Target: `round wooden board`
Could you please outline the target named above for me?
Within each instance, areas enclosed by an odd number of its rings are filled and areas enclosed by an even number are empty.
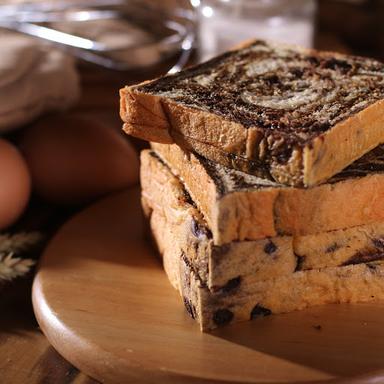
[[[184,311],[182,300],[169,284],[156,254],[144,238],[138,190],[131,190],[104,199],[77,215],[62,227],[45,251],[33,287],[33,305],[39,324],[52,345],[71,363],[94,378],[107,383],[281,383],[320,381],[343,383],[384,383],[384,373],[379,371],[384,367],[384,305],[329,305],[284,315],[274,316],[226,327],[208,334],[200,333],[198,326]]]

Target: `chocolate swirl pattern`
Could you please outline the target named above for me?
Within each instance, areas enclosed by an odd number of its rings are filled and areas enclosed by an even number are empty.
[[[210,176],[215,182],[221,195],[223,196],[229,193],[266,188],[282,188],[285,186],[268,179],[255,176],[233,169],[228,168],[214,162],[208,160],[196,155],[202,165]],[[384,145],[381,145],[376,148],[359,159],[341,172],[331,178],[327,183],[331,184],[354,178],[358,178],[376,174],[384,173]]]
[[[227,53],[206,63],[176,75],[166,77],[158,81],[139,87],[140,91],[168,97],[187,106],[215,113],[247,127],[256,126],[274,135],[289,136],[289,141],[303,144],[351,115],[365,108],[376,101],[384,98],[384,64],[374,60],[358,57],[332,54],[320,56],[288,47],[269,45],[262,41],[257,41],[248,48]]]
[[[289,186],[308,187],[325,182],[371,150],[384,142],[384,63],[372,59],[329,52],[324,52],[257,40],[245,44],[237,50],[230,51],[207,62],[178,73],[130,87],[121,90],[121,113],[126,133],[153,142],[168,144],[176,143],[186,151],[192,151],[212,161],[243,172]]]

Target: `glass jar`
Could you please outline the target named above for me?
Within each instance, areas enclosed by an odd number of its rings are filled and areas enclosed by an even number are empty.
[[[257,38],[266,39],[309,47],[313,46],[314,24],[316,5],[316,0],[191,0],[192,5],[196,8],[199,15],[198,19],[199,57],[201,61],[206,60],[215,55],[235,46],[243,41]]]

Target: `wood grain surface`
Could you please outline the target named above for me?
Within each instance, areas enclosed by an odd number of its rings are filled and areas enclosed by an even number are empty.
[[[181,299],[169,283],[162,268],[161,262],[145,236],[138,188],[129,191],[109,196],[75,216],[60,229],[45,251],[33,286],[33,303],[38,321],[48,339],[57,350],[78,368],[103,382],[114,383],[220,383],[280,383],[344,381],[366,382],[384,380],[384,375],[380,370],[384,369],[384,303],[362,304],[327,305],[237,324],[203,334],[196,323],[186,314]]]

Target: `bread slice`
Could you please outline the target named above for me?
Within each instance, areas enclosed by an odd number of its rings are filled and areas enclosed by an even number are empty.
[[[226,292],[235,288],[240,284],[248,284],[252,281],[261,281],[292,274],[296,271],[342,266],[384,259],[384,223],[379,223],[317,234],[318,235],[292,237],[285,236],[249,241],[240,241],[218,246],[214,245],[210,229],[188,195],[179,179],[171,173],[168,167],[159,160],[155,153],[150,151],[143,151],[141,155],[142,163],[141,173],[142,191],[142,200],[145,214],[149,219],[153,236],[161,254],[168,250],[181,256],[207,288],[213,292],[221,291]],[[173,259],[164,259],[164,266],[173,284],[177,286],[177,279],[174,275],[175,265],[169,264]]]
[[[370,152],[324,184],[307,189],[288,187],[221,166],[192,153],[185,152],[176,145],[159,144],[153,143],[152,146],[155,151],[184,182],[185,187],[207,222],[216,245],[224,244],[237,240],[254,240],[270,236],[285,235],[305,235],[357,226],[384,220],[384,146],[380,146]]]
[[[120,114],[125,124],[123,129],[129,134],[150,141],[170,144],[175,142],[181,146],[191,148],[207,158],[218,150],[238,159],[233,166],[250,160],[252,166],[247,167],[247,171],[266,178],[270,177],[279,183],[298,186],[313,186],[328,179],[384,141],[384,64],[371,59],[281,45],[256,40],[207,62],[176,74],[122,89]]]
[[[311,306],[330,303],[352,303],[376,301],[384,299],[384,268],[383,261],[366,262],[335,267],[297,271],[264,280],[238,276],[230,280],[223,286],[209,289],[206,282],[198,273],[195,266],[180,247],[180,240],[164,223],[153,221],[155,216],[151,215],[151,222],[155,229],[154,234],[159,243],[165,269],[171,283],[179,291],[187,311],[199,324],[202,331],[208,331],[217,327],[240,321],[252,320],[258,317],[300,310]],[[249,259],[255,255],[249,254]]]
[[[178,288],[186,309],[192,317],[197,320],[202,331],[206,331],[235,322],[251,320],[261,317],[300,310],[317,305],[336,303],[350,303],[375,302],[384,299],[384,262],[380,261],[347,266],[297,272],[273,279],[240,286],[229,292],[212,292],[198,279],[188,263],[177,253],[166,249],[163,255],[165,260],[174,259],[175,267],[178,263],[178,269],[174,271]]]

